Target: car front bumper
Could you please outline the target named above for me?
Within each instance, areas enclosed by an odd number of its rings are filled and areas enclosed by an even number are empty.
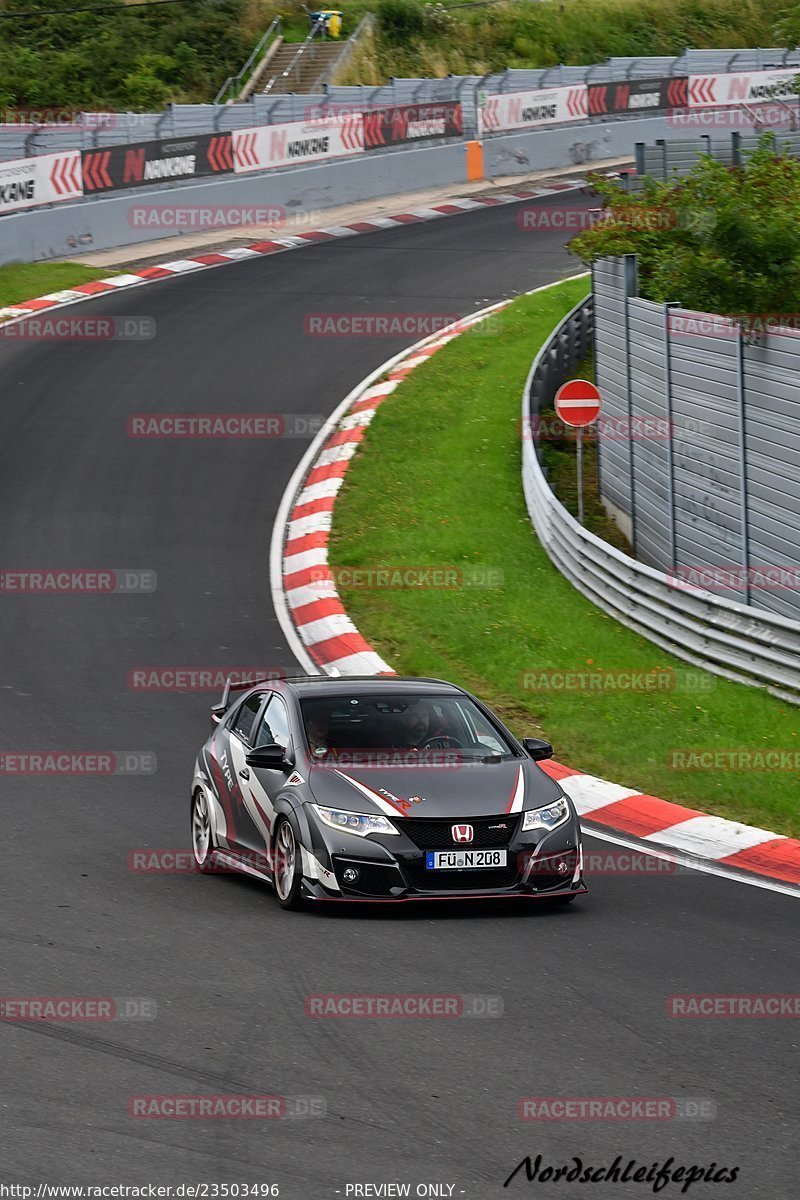
[[[433,869],[426,868],[426,851],[455,849],[453,845],[439,844],[437,838],[403,823],[399,834],[358,836],[331,829],[305,808],[311,845],[315,859],[335,877],[335,889],[318,878],[304,878],[304,894],[311,900],[401,902],[410,900],[471,899],[517,897],[545,899],[587,891],[583,880],[580,830],[576,816],[555,830],[520,833],[521,816],[481,819],[485,821],[506,822],[510,829],[501,848],[506,851],[506,866],[497,868]]]

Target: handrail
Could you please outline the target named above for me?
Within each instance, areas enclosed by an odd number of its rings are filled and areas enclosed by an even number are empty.
[[[229,77],[221,87],[213,103],[216,105],[236,99],[240,93],[242,81],[250,77],[249,73],[253,64],[263,56],[261,52],[266,46],[273,34],[277,36],[282,36],[282,28],[281,19],[278,15],[272,22],[237,75]]]
[[[372,31],[375,25],[375,16],[373,12],[369,12],[364,15],[354,31],[342,45],[340,53],[319,75],[311,87],[311,92],[315,92],[326,84],[331,83],[334,75],[347,63],[360,39]]]
[[[325,26],[326,18],[323,16],[319,17],[310,30],[305,40],[304,40],[286,68],[280,75],[272,77],[263,89],[262,94],[269,94],[273,86],[278,78],[286,78],[298,66],[303,55],[311,43],[318,32],[322,32]]]
[[[672,582],[666,574],[630,557],[584,528],[557,499],[547,483],[531,433],[541,405],[552,400],[555,391],[585,355],[593,327],[593,298],[589,296],[578,304],[557,327],[535,357],[523,393],[522,477],[527,508],[540,542],[553,563],[575,588],[615,619],[677,657],[727,679],[757,687],[795,705],[800,705],[800,622],[697,589],[686,591]]]

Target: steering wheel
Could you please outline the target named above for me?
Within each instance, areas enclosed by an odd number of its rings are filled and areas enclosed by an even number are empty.
[[[463,748],[462,743],[457,739],[449,735],[434,735],[419,745],[419,749],[423,750],[428,749],[446,749],[450,748],[459,749]]]

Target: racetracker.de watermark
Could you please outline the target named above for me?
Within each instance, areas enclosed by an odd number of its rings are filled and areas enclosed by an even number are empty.
[[[8,1022],[21,1021],[85,1022],[104,1021],[155,1020],[159,1006],[155,999],[147,997],[118,997],[42,995],[36,996],[0,996],[0,1020]]]
[[[752,566],[746,568],[737,564],[719,564],[721,565],[679,567],[667,572],[667,577],[672,586],[686,590],[695,590],[712,592],[737,591],[747,588],[758,588],[770,591],[797,591],[800,587],[800,566],[793,564],[756,567]]]
[[[676,338],[714,337],[712,338],[734,340],[741,336],[752,341],[760,340],[769,335],[775,336],[779,335],[795,337],[800,336],[800,313],[744,313],[727,316],[689,311],[668,311],[667,328],[669,335]]]
[[[717,1105],[713,1099],[705,1097],[643,1097],[621,1096],[599,1097],[577,1096],[524,1097],[518,1101],[517,1110],[519,1118],[524,1121],[543,1122],[614,1122],[709,1121],[717,1118]]]
[[[287,678],[288,673],[285,668],[272,666],[266,667],[244,667],[232,668],[191,666],[183,667],[166,667],[142,666],[129,669],[126,686],[133,691],[176,692],[221,692],[229,681],[233,686],[275,681]]]
[[[731,130],[744,129],[749,131],[784,127],[792,129],[796,128],[796,111],[785,103],[757,103],[744,106],[739,105],[717,108],[669,110],[663,118],[669,126],[684,129],[722,129]]]
[[[441,566],[395,564],[378,567],[322,567],[309,569],[307,585],[313,587],[334,584],[338,588],[363,591],[382,590],[456,590],[470,588],[501,588],[505,582],[503,569],[474,565],[459,567],[447,565]]]
[[[311,337],[339,338],[411,337],[419,339],[448,330],[484,336],[495,335],[499,329],[499,319],[492,313],[478,321],[468,323],[456,313],[427,312],[379,313],[371,312],[321,312],[305,314],[303,325],[305,335]]]
[[[341,749],[332,747],[327,749],[325,757],[315,759],[315,773],[327,769],[338,773],[342,768],[377,769],[382,771],[409,768],[417,770],[421,767],[448,770],[466,770],[479,764],[475,759],[465,757],[459,749],[413,748],[403,750],[391,747],[383,748],[357,748]],[[418,802],[423,798],[416,796],[406,799],[398,797],[381,787],[382,796],[406,812],[414,802]]]
[[[127,436],[136,439],[272,439],[288,438],[310,439],[316,436],[326,419],[320,414],[247,413],[240,414],[218,413],[141,413],[128,416],[126,423]]]
[[[128,1114],[133,1119],[207,1120],[211,1119],[238,1120],[300,1119],[322,1117],[327,1113],[326,1099],[318,1096],[294,1096],[243,1094],[204,1095],[200,1094],[141,1094],[129,1097]]]
[[[89,595],[104,594],[153,593],[157,586],[156,571],[137,569],[26,569],[0,569],[0,594]]]
[[[306,1016],[317,1019],[425,1019],[495,1018],[503,1016],[504,1006],[503,998],[498,995],[448,994],[319,994],[306,996],[304,1002]]]
[[[687,874],[692,870],[667,853],[654,854],[643,851],[617,850],[593,850],[583,849],[582,854],[582,874],[584,878],[604,876],[637,876],[660,877]],[[566,883],[572,876],[578,863],[578,857],[575,851],[539,856],[535,851],[523,850],[517,855],[518,869],[529,881],[534,882],[537,876],[563,875]]]
[[[307,213],[288,213],[284,207],[279,205],[240,205],[224,204],[208,205],[186,204],[157,204],[131,203],[128,210],[127,223],[134,228],[179,229],[209,229],[264,226],[282,228],[289,226],[305,228],[311,223],[313,214]]]
[[[717,685],[716,677],[707,672],[665,668],[654,668],[648,671],[619,670],[614,671],[591,667],[570,670],[534,669],[519,672],[519,686],[521,690],[556,693],[569,692],[635,692],[639,693],[670,692],[692,693],[713,691]]]
[[[112,129],[124,121],[127,126],[131,120],[136,121],[136,114],[120,114],[112,112],[95,112],[89,113],[62,107],[21,108],[10,106],[5,106],[0,109],[0,124],[13,124],[28,127],[41,127],[72,128],[89,131],[96,131]],[[138,119],[144,123],[148,119],[144,114]]]
[[[629,207],[618,209],[587,208],[573,205],[535,205],[519,209],[517,216],[517,227],[524,232],[536,232],[544,229],[576,234],[601,224],[606,228],[620,227],[627,229],[650,231],[679,228],[690,223],[686,215],[671,209],[647,207],[633,204]]]
[[[0,755],[0,776],[91,776],[154,775],[157,770],[157,756],[153,751],[65,750],[1,750]]]
[[[8,340],[39,341],[95,341],[110,340],[133,341],[150,341],[157,335],[155,318],[148,316],[95,317],[73,316],[59,316],[43,314],[0,325],[0,337]]]
[[[754,1019],[800,1019],[800,994],[677,994],[667,997],[667,1014],[673,1018]]]
[[[191,874],[200,871],[192,850],[184,848],[148,848],[132,849],[128,855],[128,869],[133,874]],[[216,854],[209,857],[203,866],[204,873],[235,874],[239,868],[246,870],[250,868],[263,872],[271,869],[270,857],[266,852],[225,850],[224,857]]]
[[[666,765],[673,770],[740,771],[782,771],[795,772],[800,771],[800,749],[790,749],[775,747],[738,747],[734,748],[674,748],[668,752]]]
[[[582,429],[582,435],[585,442],[598,440],[629,442],[645,441],[698,440],[706,438],[716,429],[710,422],[685,417],[678,421],[650,416],[617,417],[601,413],[593,424]],[[555,415],[537,415],[521,420],[519,426],[522,439],[537,441],[576,441],[578,430]]]

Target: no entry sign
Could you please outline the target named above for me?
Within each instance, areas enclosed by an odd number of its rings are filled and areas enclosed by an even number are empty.
[[[555,408],[558,415],[564,423],[573,427],[580,428],[590,425],[596,421],[601,409],[600,393],[594,384],[585,380],[572,380],[561,386],[555,397]]]

